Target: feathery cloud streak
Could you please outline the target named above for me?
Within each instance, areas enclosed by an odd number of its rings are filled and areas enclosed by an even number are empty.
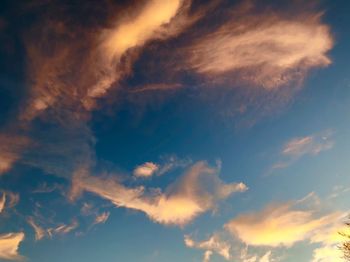
[[[332,62],[326,53],[333,47],[333,41],[329,27],[321,22],[322,13],[308,13],[288,19],[286,14],[272,11],[257,13],[254,5],[242,5],[241,9],[235,10],[229,20],[216,30],[201,38],[191,47],[190,66],[199,73],[209,77],[219,77],[234,73],[238,81],[259,87],[271,89],[292,83],[304,78],[309,69],[317,67],[323,67],[328,65]]]

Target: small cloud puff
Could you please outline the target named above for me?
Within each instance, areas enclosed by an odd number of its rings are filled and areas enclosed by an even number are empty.
[[[157,170],[158,172],[159,166],[156,164],[151,162],[147,162],[143,164],[138,166],[134,169],[133,173],[135,177],[151,177]]]

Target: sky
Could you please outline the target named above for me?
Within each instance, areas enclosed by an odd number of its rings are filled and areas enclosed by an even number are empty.
[[[349,219],[350,169],[348,157],[350,153],[350,51],[350,4],[344,0],[293,0],[289,1],[219,0],[124,0],[79,1],[55,0],[5,1],[0,6],[0,261],[67,262],[136,262],[210,262],[228,261],[241,262],[343,262],[339,245],[345,240],[338,232],[349,232],[344,223]]]

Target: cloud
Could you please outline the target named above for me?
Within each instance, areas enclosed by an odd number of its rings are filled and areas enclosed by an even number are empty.
[[[311,262],[326,262],[330,261],[335,262],[342,262],[344,261],[342,252],[337,245],[333,245],[329,246],[323,246],[319,248],[316,248],[313,252],[313,257]]]
[[[225,258],[229,257],[234,258],[238,261],[251,262],[279,261],[280,258],[273,257],[273,252],[277,250],[288,249],[297,243],[303,243],[306,245],[318,245],[313,251],[313,262],[336,261],[341,258],[338,246],[346,239],[339,232],[346,234],[350,233],[350,229],[342,223],[348,212],[334,211],[324,210],[320,200],[313,192],[302,199],[279,204],[271,204],[267,206],[262,210],[257,212],[245,213],[238,215],[223,226],[223,230],[214,232],[207,240],[197,242],[187,235],[185,237],[185,243],[188,247],[200,249],[221,255]],[[222,250],[226,250],[228,255],[223,255]],[[248,254],[248,246],[251,250]]]
[[[47,231],[50,237],[54,234],[64,235],[69,233],[77,228],[79,225],[78,221],[75,219],[73,219],[71,223],[67,225],[66,224],[62,224],[54,228],[49,228]]]
[[[203,261],[203,262],[207,262],[210,261],[210,258],[214,252],[218,254],[224,258],[224,259],[229,260],[231,257],[230,253],[231,245],[229,242],[226,242],[221,239],[219,235],[213,235],[207,240],[206,240],[199,242],[194,241],[189,235],[185,235],[184,240],[187,247],[200,249],[205,250]]]
[[[15,162],[19,159],[21,155],[21,151],[29,144],[29,139],[23,136],[15,135],[10,134],[0,133],[0,142],[1,146],[0,151],[0,175],[4,174],[10,170]]]
[[[226,22],[214,31],[198,38],[190,49],[188,64],[198,73],[211,78],[236,78],[237,83],[243,83],[267,89],[272,89],[298,82],[304,78],[309,69],[328,65],[332,62],[326,53],[333,47],[333,40],[328,26],[321,22],[322,13],[316,12],[297,14],[292,17],[282,11],[258,10],[257,5],[249,3],[236,7]]]
[[[34,221],[33,217],[29,217],[27,220],[28,224],[32,227],[35,233],[35,239],[36,241],[40,240],[46,236],[46,231],[34,222]]]
[[[4,193],[2,193],[2,197],[0,199],[0,213],[4,210],[6,201],[6,194]]]
[[[98,224],[105,223],[108,219],[110,215],[110,213],[108,212],[104,212],[96,216],[94,223],[94,224]]]
[[[225,225],[225,228],[235,236],[248,245],[257,246],[280,247],[278,246],[290,247],[297,242],[308,240],[310,241],[316,232],[326,230],[343,216],[343,213],[336,212],[324,215],[317,215],[314,210],[304,210],[296,207],[297,202],[268,206],[261,211],[247,214],[242,214],[235,218]]]
[[[312,155],[316,155],[323,151],[328,150],[332,148],[334,144],[334,142],[331,137],[333,135],[327,131],[320,134],[310,135],[312,136],[301,137],[295,138],[289,141],[284,147],[282,151],[283,156],[284,155],[298,157],[308,154]]]
[[[63,235],[67,234],[76,229],[79,225],[78,221],[75,219],[72,220],[70,224],[66,224],[62,223],[58,225],[51,227],[44,228],[36,222],[35,221],[34,217],[28,217],[27,221],[28,223],[33,229],[35,233],[35,240],[38,241],[46,237],[52,238],[55,235]]]
[[[117,206],[141,211],[147,214],[149,218],[158,223],[183,226],[191,221],[200,214],[214,208],[217,202],[230,196],[232,193],[245,191],[248,188],[242,183],[238,183],[224,184],[218,177],[218,170],[214,168],[209,167],[206,162],[198,162],[191,167],[179,178],[174,183],[170,184],[164,192],[159,189],[152,188],[147,191],[144,187],[129,188],[114,179],[110,178],[104,179],[97,177],[90,176],[86,170],[80,170],[75,174],[72,184],[71,199],[75,199],[82,191],[87,191],[109,200]]]
[[[0,213],[4,211],[5,207],[10,208],[14,207],[19,201],[19,195],[15,193],[8,191],[4,191],[2,192],[0,191],[2,194],[1,198],[0,199]]]
[[[151,40],[162,40],[176,36],[196,20],[196,15],[191,16],[188,14],[191,2],[187,0],[173,0],[169,1],[151,0],[137,5],[131,4],[121,9],[109,8],[109,15],[113,19],[106,19],[102,25],[94,25],[90,27],[85,27],[80,24],[67,24],[66,20],[52,16],[42,18],[48,20],[45,24],[33,29],[32,34],[39,37],[28,37],[26,44],[29,63],[28,69],[32,86],[29,99],[21,117],[22,120],[31,120],[52,108],[58,114],[68,110],[75,117],[80,119],[86,118],[87,112],[96,108],[96,99],[103,97],[113,87],[118,86],[118,82],[132,72],[132,65],[144,45]],[[66,17],[72,15],[67,10]],[[51,39],[56,40],[54,43],[50,43]],[[79,34],[79,41],[75,36]],[[47,34],[51,36],[48,40]]]
[[[23,258],[22,256],[18,254],[18,249],[20,244],[23,240],[25,236],[24,233],[20,232],[22,233],[9,233],[0,235],[0,259],[11,260],[22,260]]]
[[[147,162],[143,164],[139,166],[138,166],[134,169],[133,173],[135,177],[151,177],[159,168],[160,167],[156,164],[151,162]]]
[[[264,256],[260,258],[259,262],[270,262],[271,260],[271,251],[269,251],[264,254],[266,255],[262,255]]]
[[[333,136],[333,131],[329,130],[324,131],[307,136],[301,137],[297,137],[290,140],[284,145],[280,153],[285,159],[285,160],[276,163],[272,166],[271,170],[285,168],[289,166],[300,158],[307,155],[315,156],[324,151],[332,149],[335,143]]]

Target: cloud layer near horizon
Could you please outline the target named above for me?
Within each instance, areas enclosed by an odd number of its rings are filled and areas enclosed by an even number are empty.
[[[197,242],[185,235],[185,242],[186,246],[216,253],[227,260],[231,257],[234,257],[240,261],[258,261],[258,256],[255,254],[248,255],[243,247],[248,246],[252,248],[265,250],[265,255],[259,258],[262,259],[271,256],[271,251],[283,248],[289,248],[298,243],[302,242],[319,245],[313,251],[313,262],[322,262],[332,258],[332,261],[342,261],[342,255],[337,246],[345,239],[339,232],[347,233],[349,230],[343,225],[343,221],[348,212],[340,211],[331,211],[325,212],[320,200],[313,192],[302,199],[279,204],[271,204],[265,207],[260,211],[240,214],[225,224],[222,231],[215,232],[209,239]],[[240,252],[234,251],[234,247],[238,247],[242,247]],[[223,236],[226,233],[230,234],[228,238]]]

